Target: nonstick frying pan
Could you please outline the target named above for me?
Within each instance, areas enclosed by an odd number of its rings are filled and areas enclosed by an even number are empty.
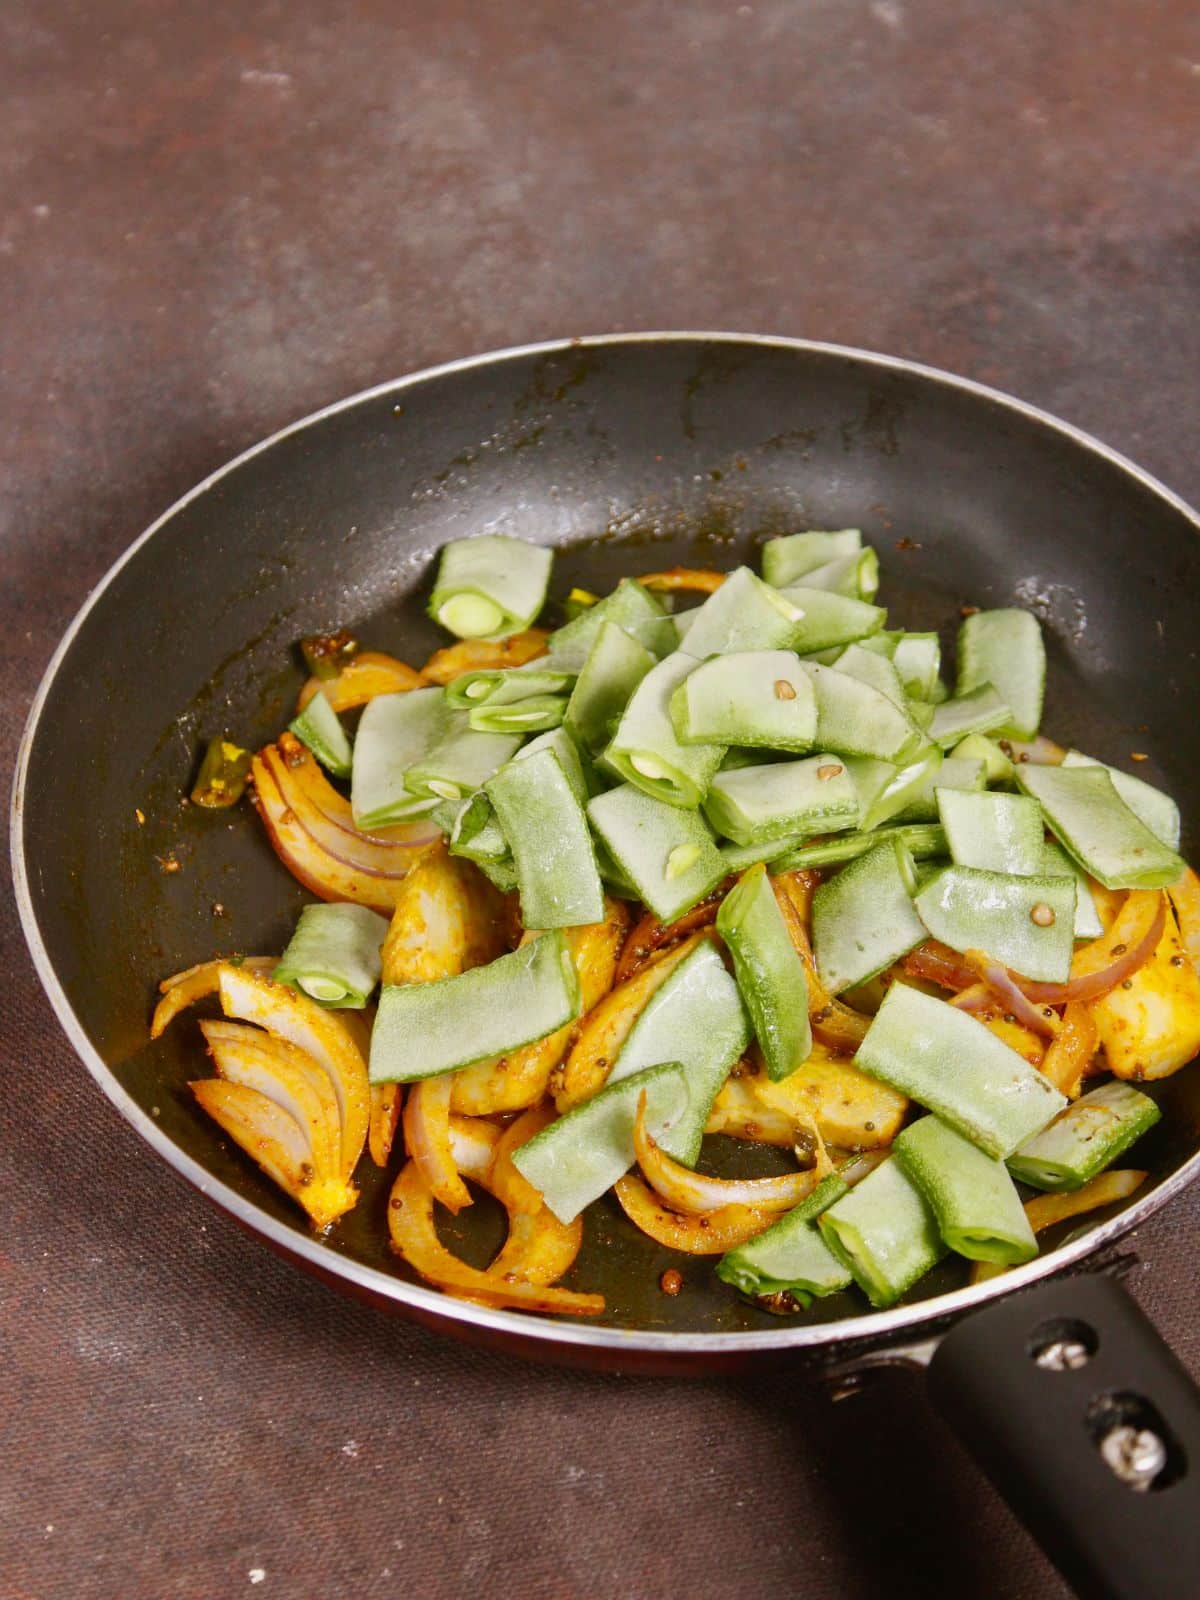
[[[367,1181],[362,1201],[327,1243],[316,1242],[276,1190],[199,1113],[184,1086],[200,1060],[195,1029],[179,1023],[151,1046],[146,1017],[159,977],[222,950],[279,950],[305,897],[275,859],[250,812],[202,814],[184,800],[202,740],[228,728],[244,744],[265,742],[285,721],[301,678],[295,640],[337,625],[417,663],[440,641],[422,609],[432,556],[445,540],[488,530],[559,546],[556,592],[670,564],[733,566],[769,535],[806,527],[861,526],[884,555],[886,603],[902,626],[945,627],[961,603],[1028,605],[1043,619],[1050,655],[1047,731],[1111,761],[1147,749],[1160,766],[1140,769],[1180,797],[1200,778],[1194,637],[1200,519],[1163,487],[1089,437],[1006,396],[910,363],[826,345],[725,335],[649,335],[568,341],[459,362],[355,396],[287,429],[200,484],[139,539],[90,596],[54,657],[31,712],[16,771],[12,837],[17,899],[46,993],[80,1056],[115,1106],[176,1170],[270,1246],[343,1288],[448,1332],[543,1359],[645,1372],[696,1373],[781,1358],[849,1380],[878,1361],[927,1362],[936,1399],[1081,1593],[1144,1599],[1200,1593],[1200,1404],[1187,1376],[1109,1274],[1052,1275],[1103,1253],[1200,1173],[1200,1066],[1154,1087],[1165,1117],[1138,1152],[1151,1175],[1132,1205],[1078,1224],[1035,1261],[974,1288],[946,1264],[903,1306],[869,1315],[849,1294],[783,1321],[742,1302],[699,1265],[676,1300],[657,1289],[668,1256],[605,1204],[593,1209],[576,1280],[607,1295],[606,1317],[583,1325],[468,1305],[414,1282],[384,1248],[387,1181]],[[1117,1427],[1133,1428],[1160,1467],[1149,1492],[1138,1492],[1105,1462]],[[456,1248],[481,1261],[499,1240],[498,1216],[482,1201],[454,1221]],[[1185,815],[1184,853],[1200,851],[1199,818]]]

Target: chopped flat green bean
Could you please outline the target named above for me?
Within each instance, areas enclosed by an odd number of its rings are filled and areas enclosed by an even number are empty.
[[[1045,650],[1039,623],[1030,611],[1010,608],[972,613],[963,621],[958,638],[958,693],[960,697],[989,684],[1010,709],[1009,719],[995,730],[1016,739],[1033,739],[1041,722],[1046,672]]]
[[[1037,1255],[1039,1246],[1005,1162],[993,1158],[936,1117],[927,1115],[903,1130],[894,1143],[894,1158],[922,1194],[934,1215],[941,1237],[952,1250],[969,1259],[1014,1266]]]
[[[929,736],[944,749],[958,744],[964,737],[975,733],[986,734],[1002,728],[1010,720],[1011,714],[1007,705],[991,684],[983,684],[966,693],[944,701],[937,705],[928,729]]]
[[[607,744],[619,719],[635,690],[655,664],[654,654],[616,624],[605,621],[595,636],[590,653],[579,674],[566,709],[565,725],[583,749],[596,752]]]
[[[699,663],[692,657],[679,652],[658,663],[639,683],[626,707],[603,759],[614,772],[652,797],[682,807],[694,808],[702,802],[723,757],[724,746],[716,744],[680,744],[669,711],[672,694]]]
[[[813,687],[793,652],[780,650],[758,650],[713,656],[687,675],[671,696],[670,711],[677,736],[683,744],[702,743],[802,752],[812,748],[816,731],[816,705]]]
[[[769,1078],[784,1080],[807,1059],[813,1046],[808,1011],[808,988],[804,965],[792,942],[764,866],[751,868],[723,901],[715,923],[733,958],[738,988],[751,1018]]]
[[[312,697],[305,708],[289,725],[289,730],[312,751],[317,760],[335,777],[345,779],[351,777],[353,756],[351,743],[336,713],[323,691],[318,690]]]
[[[429,606],[430,616],[461,638],[502,637],[529,627],[544,604],[553,558],[551,549],[502,535],[488,535],[470,539],[450,541],[442,549],[437,577]]]
[[[1087,766],[1060,767],[1020,764],[1015,775],[1021,788],[1040,803],[1050,829],[1080,866],[1107,888],[1160,888],[1176,882],[1185,868],[1181,858],[1153,834],[1121,798],[1107,769]]]
[[[524,760],[507,763],[485,787],[512,853],[517,875],[523,926],[538,929],[581,926],[603,920],[603,892],[584,810],[555,754],[548,748]]]
[[[1102,763],[1076,750],[1069,750],[1061,763],[1066,768],[1081,766],[1103,766],[1108,773],[1119,796],[1145,826],[1171,850],[1178,850],[1181,832],[1179,807],[1171,797],[1138,777]]]
[[[441,687],[375,696],[363,710],[355,740],[351,792],[352,813],[357,827],[368,829],[387,826],[433,808],[439,797],[432,794],[419,797],[408,791],[404,780],[409,769],[433,750],[449,726],[451,716]]]
[[[622,785],[593,798],[586,809],[595,834],[619,869],[622,878],[660,919],[669,923],[711,892],[730,871],[702,817],[697,812],[660,802],[632,785]]]
[[[301,911],[297,926],[272,975],[274,981],[296,988],[326,1007],[363,1009],[378,983],[382,968],[381,947],[388,930],[388,920],[364,906],[346,903],[310,905]]]
[[[853,1281],[850,1271],[829,1248],[816,1225],[816,1219],[850,1189],[838,1174],[829,1174],[814,1190],[810,1196],[756,1237],[726,1253],[716,1267],[717,1276],[746,1295],[757,1298],[786,1293],[791,1295],[800,1307],[806,1308],[813,1299],[842,1291]]]
[[[711,824],[722,835],[744,845],[798,834],[810,836],[854,827],[858,820],[859,804],[855,785],[843,762],[828,754],[805,759],[719,772],[711,783],[705,810]]]
[[[818,1217],[818,1229],[836,1257],[844,1264],[875,1307],[881,1309],[896,1303],[946,1252],[927,1202],[893,1157],[884,1162]]]
[[[813,949],[822,983],[833,995],[866,981],[899,960],[927,937],[925,928],[912,903],[913,865],[902,842],[894,835],[852,862],[815,890],[812,906]]]
[[[855,1063],[860,1069],[910,1096],[996,1159],[1006,1159],[1026,1138],[1046,1125],[1067,1100],[1047,1079],[973,1016],[902,982],[891,985],[856,1055]]]
[[[1070,1104],[1049,1125],[1024,1142],[1008,1160],[1009,1171],[1017,1179],[1041,1190],[1077,1190],[1109,1166],[1160,1119],[1162,1113],[1153,1100],[1128,1084],[1116,1081],[1104,1084]]]
[[[856,528],[836,531],[808,531],[770,539],[764,544],[761,557],[762,570],[765,581],[777,588],[799,583],[807,573],[825,566],[831,561],[848,556],[857,556],[862,547],[861,531]]]
[[[1021,877],[951,864],[929,881],[915,897],[915,907],[930,934],[955,950],[981,949],[1024,978],[1036,981],[1065,982],[1069,976],[1074,940],[1076,886],[1074,878]]]
[[[593,647],[597,633],[606,621],[613,623],[630,633],[657,657],[664,656],[676,647],[675,624],[658,597],[635,581],[626,579],[611,593],[584,611],[550,636],[548,647],[552,662],[577,671],[582,670]]]
[[[1026,797],[1006,793],[970,792],[939,785],[935,790],[939,814],[955,865],[1029,877],[1044,872],[1044,829],[1040,806]]]

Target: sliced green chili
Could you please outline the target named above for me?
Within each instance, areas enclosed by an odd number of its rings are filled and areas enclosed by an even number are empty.
[[[919,861],[946,855],[946,838],[941,826],[934,824],[913,824],[850,833],[813,843],[804,843],[765,857],[778,872],[838,865],[856,860],[892,838],[900,842],[914,859]],[[731,852],[725,852],[728,860]]]
[[[1037,1241],[1005,1162],[992,1158],[936,1117],[927,1115],[903,1130],[894,1143],[894,1157],[911,1181],[917,1186],[934,1215],[943,1240],[953,1251],[969,1259],[1014,1266],[1038,1255]]]
[[[360,648],[357,641],[347,630],[339,630],[331,634],[310,636],[300,640],[300,648],[303,659],[310,674],[322,680],[336,678]]]
[[[388,920],[362,905],[344,903],[309,905],[301,911],[297,926],[272,975],[274,980],[298,989],[321,1004],[333,1008],[364,1008],[378,983],[382,967],[380,949],[388,931]]]
[[[857,1067],[913,1098],[996,1159],[1006,1159],[1026,1138],[1046,1125],[1066,1103],[1065,1097],[1022,1057],[971,1015],[905,984],[892,984],[856,1055]]]
[[[929,1205],[893,1157],[884,1162],[818,1217],[818,1230],[836,1257],[842,1262],[876,1308],[884,1309],[897,1301],[944,1256],[945,1248]]]
[[[485,965],[436,982],[383,986],[371,1038],[369,1068],[370,1082],[416,1081],[507,1053],[558,1030],[578,1016],[581,996],[574,962],[561,930],[552,930]]]
[[[549,548],[503,535],[487,535],[479,537],[452,541],[443,546],[429,611],[434,619],[460,638],[503,637],[526,628],[536,619],[545,601],[554,553]]]
[[[845,1181],[834,1172],[821,1181],[808,1198],[754,1238],[726,1253],[716,1265],[717,1276],[744,1294],[756,1298],[789,1293],[803,1309],[815,1298],[827,1296],[849,1287],[853,1280],[849,1269],[832,1253],[816,1225],[816,1218],[850,1191]]]
[[[353,756],[351,743],[336,713],[323,691],[317,690],[304,709],[289,725],[289,730],[310,749],[316,758],[333,776],[343,779],[350,778],[352,770]]]
[[[1078,1189],[1105,1169],[1161,1118],[1161,1111],[1154,1101],[1128,1084],[1114,1081],[1089,1092],[1068,1106],[1049,1125],[1025,1141],[1009,1159],[1008,1167],[1013,1177],[1036,1188],[1053,1191]]]
[[[738,987],[752,1023],[771,1080],[785,1079],[810,1056],[812,1045],[808,1011],[808,988],[804,965],[793,944],[764,866],[750,869],[723,900],[715,924],[732,955]]]
[[[191,803],[210,809],[222,809],[234,805],[244,794],[253,754],[223,735],[209,741],[202,758],[198,774],[190,794]]]
[[[548,748],[527,759],[506,764],[484,788],[511,849],[517,875],[522,922],[526,928],[575,927],[603,920],[603,892],[584,810],[555,754]]]

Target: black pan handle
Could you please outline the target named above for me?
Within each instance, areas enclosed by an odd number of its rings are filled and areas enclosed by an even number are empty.
[[[956,1325],[936,1349],[928,1372],[933,1401],[1083,1600],[1196,1600],[1200,1593],[1200,1391],[1143,1313],[1115,1281],[1098,1275],[1060,1279],[1002,1300]]]

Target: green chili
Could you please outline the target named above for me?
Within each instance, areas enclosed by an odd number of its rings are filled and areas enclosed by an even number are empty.
[[[202,758],[198,774],[190,794],[191,803],[209,809],[222,809],[234,805],[244,794],[253,754],[222,735],[209,741]]]

